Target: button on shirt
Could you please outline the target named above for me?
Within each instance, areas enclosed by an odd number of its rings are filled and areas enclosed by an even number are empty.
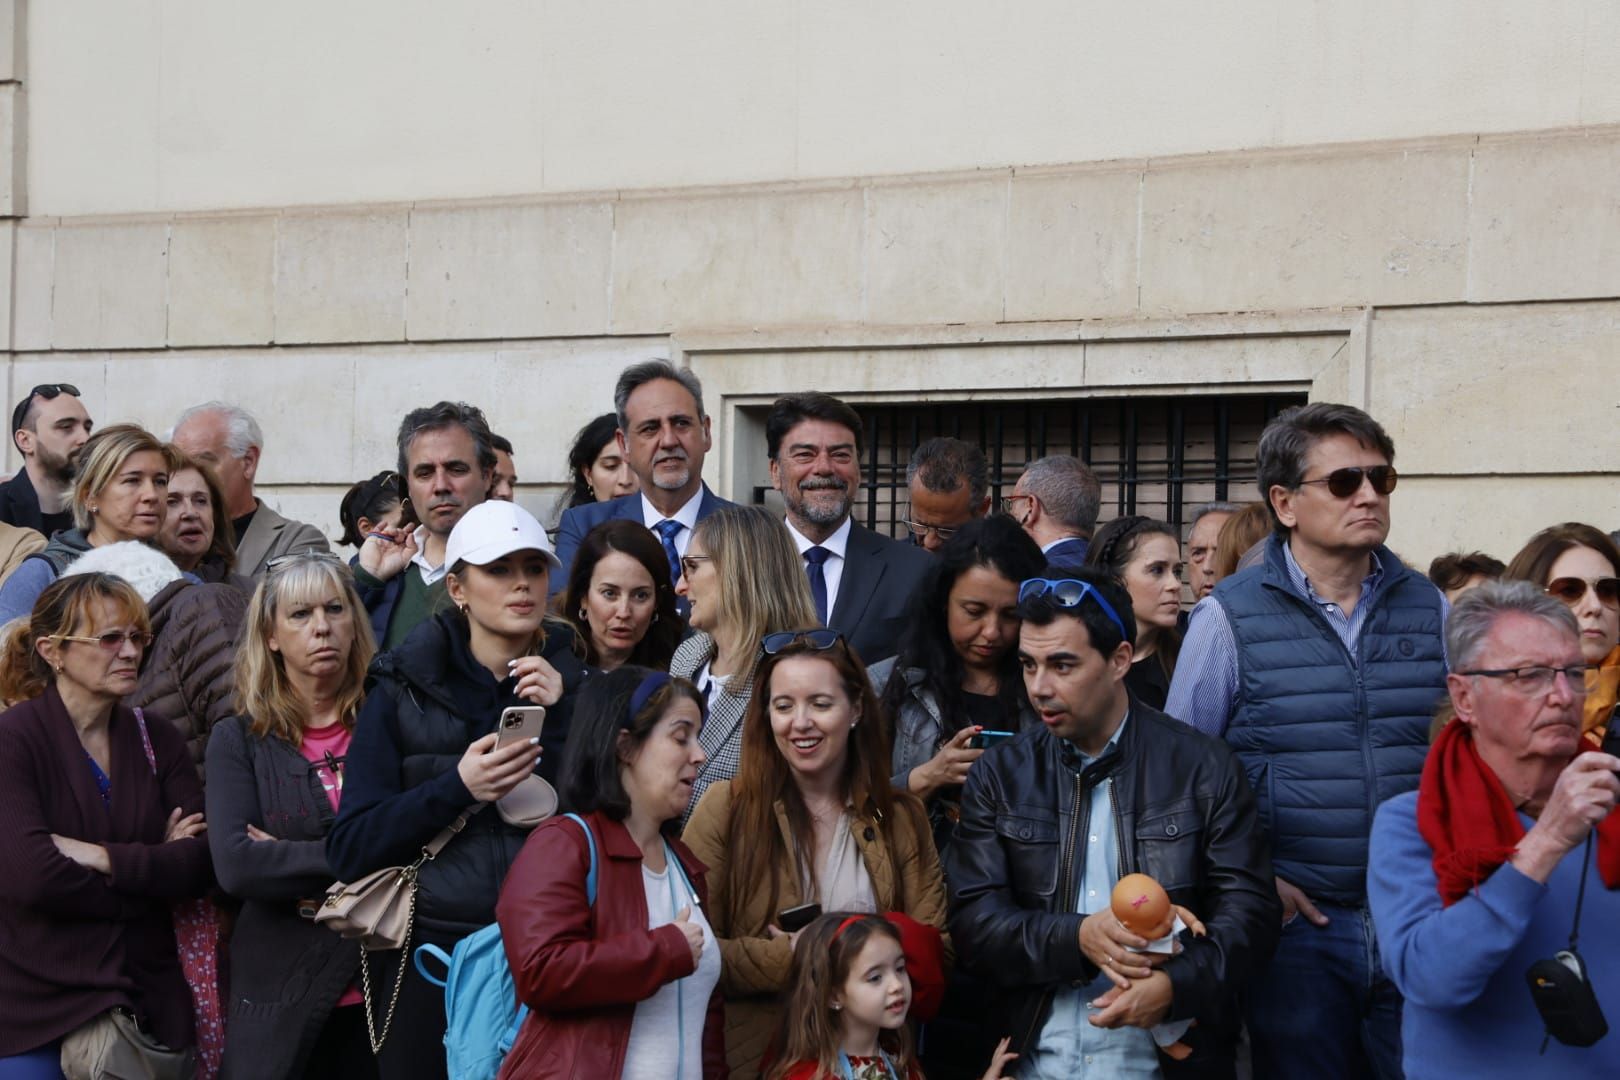
[[[847,516],[842,525],[820,545],[829,552],[822,569],[827,592],[828,623],[837,608],[837,601],[847,547],[851,531],[851,521]],[[803,562],[803,554],[816,545],[796,530],[790,521],[784,520]]]
[[[1055,992],[1052,1008],[1033,1048],[1027,1050],[1018,1074],[1027,1080],[1063,1080],[1073,1077],[1117,1078],[1158,1077],[1160,1073],[1153,1038],[1147,1030],[1135,1027],[1097,1028],[1088,1021],[1096,1011],[1088,1005],[1114,985],[1106,974],[1101,974],[1084,987],[1071,987]],[[1112,778],[1097,783],[1090,791],[1086,833],[1077,839],[1077,857],[1083,859],[1077,911],[1085,915],[1108,908],[1119,877],[1119,845],[1111,796]],[[1128,713],[1102,753],[1114,747],[1129,721]],[[1081,772],[1099,759],[1076,752]]]
[[[677,521],[684,526],[674,537],[673,541],[678,557],[686,555],[694,527],[697,522],[704,492],[701,484],[698,490],[674,515],[667,515],[668,519]],[[667,519],[665,515],[658,511],[647,498],[644,493],[639,496],[644,526],[656,533],[656,524]]]
[[[1164,712],[1213,737],[1223,737],[1237,701],[1239,682],[1237,644],[1230,624],[1217,598],[1211,595],[1199,602],[1191,612],[1188,631],[1179,655]],[[1376,552],[1370,553],[1371,570],[1362,583],[1359,598],[1352,613],[1346,614],[1341,606],[1317,595],[1286,541],[1282,545],[1289,587],[1296,595],[1315,604],[1355,662],[1359,665],[1359,638],[1372,606],[1368,603],[1386,574]],[[1451,608],[1441,593],[1442,626]]]

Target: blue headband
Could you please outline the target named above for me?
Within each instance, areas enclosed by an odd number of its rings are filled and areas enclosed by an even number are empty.
[[[650,699],[662,689],[673,681],[669,674],[661,671],[653,671],[643,678],[631,695],[627,708],[620,721],[620,727],[625,730],[630,729],[636,716],[640,713]],[[706,703],[700,700],[698,704],[702,720],[707,721],[707,710]]]

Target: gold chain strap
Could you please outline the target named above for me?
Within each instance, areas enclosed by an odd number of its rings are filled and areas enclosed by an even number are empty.
[[[368,1037],[374,1057],[378,1055],[385,1041],[396,1011],[406,970],[410,962],[410,942],[414,926],[414,904],[417,888],[415,866],[406,870],[409,877],[409,896],[410,912],[400,952],[400,960],[387,1013],[384,1019],[381,1034],[376,1032],[373,1014],[372,993],[369,975],[369,951],[363,947],[360,967]]]

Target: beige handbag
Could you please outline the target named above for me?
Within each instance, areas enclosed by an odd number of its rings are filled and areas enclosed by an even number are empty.
[[[519,828],[531,829],[555,814],[559,803],[558,795],[552,785],[538,775],[531,775],[524,778],[509,792],[495,803],[498,814],[506,824]]]
[[[312,920],[351,940],[359,940],[363,950],[360,964],[368,1034],[374,1054],[380,1052],[397,1006],[409,958],[402,955],[394,983],[391,1000],[379,1034],[375,1026],[367,953],[379,950],[407,950],[411,936],[418,876],[423,866],[438,855],[484,805],[479,804],[466,811],[428,843],[417,860],[408,866],[379,869],[351,883],[333,883]]]
[[[66,1080],[191,1080],[195,1075],[195,1060],[193,1051],[171,1051],[140,1029],[134,1017],[127,1009],[115,1008],[94,1018],[67,1035],[61,1043],[59,1064]]]

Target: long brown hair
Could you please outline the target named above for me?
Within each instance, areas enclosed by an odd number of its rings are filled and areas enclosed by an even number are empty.
[[[151,631],[147,606],[131,585],[115,575],[97,572],[61,577],[41,592],[29,616],[12,621],[0,658],[0,699],[9,705],[37,697],[56,679],[56,674],[37,650],[37,641],[100,629],[87,625],[92,607],[99,599],[110,599],[122,607],[122,617],[143,632]]]
[[[1593,526],[1576,522],[1567,522],[1546,528],[1535,534],[1511,560],[1502,576],[1510,580],[1526,580],[1541,588],[1548,585],[1552,567],[1565,552],[1576,547],[1588,547],[1609,561],[1616,574],[1620,576],[1620,550],[1609,536]]]
[[[660,544],[651,531],[637,521],[616,518],[597,526],[587,533],[576,554],[560,604],[560,614],[572,624],[583,647],[586,664],[595,666],[600,663],[584,608],[597,563],[611,554],[621,553],[635,560],[648,572],[654,587],[654,620],[625,662],[665,671],[685,629],[677,610],[668,561]]]
[[[847,983],[853,966],[867,943],[877,936],[886,936],[901,945],[900,931],[881,915],[834,912],[817,917],[801,934],[794,951],[786,1007],[781,1010],[777,1033],[772,1045],[780,1051],[765,1080],[782,1080],[798,1065],[811,1060],[820,1067],[813,1080],[836,1080],[840,1076],[841,1032],[840,1013],[832,1007],[832,996]],[[879,1032],[879,1043],[902,1079],[912,1074],[913,1050],[909,1025]]]
[[[890,746],[879,706],[862,663],[840,636],[830,648],[819,650],[803,637],[758,662],[751,695],[742,723],[742,742],[738,771],[731,781],[732,806],[728,828],[728,848],[734,855],[728,871],[736,886],[728,890],[728,923],[736,934],[760,932],[764,927],[740,925],[760,882],[768,891],[767,919],[779,909],[781,873],[788,867],[798,870],[801,878],[816,882],[815,868],[807,863],[814,846],[813,822],[788,763],[777,748],[769,717],[770,687],[774,671],[783,661],[806,656],[829,662],[859,717],[849,737],[841,785],[846,803],[875,818],[887,844],[893,849],[892,827],[897,804],[889,779]],[[775,806],[779,800],[785,807],[794,850],[787,850],[776,821]],[[906,907],[902,896],[895,907]]]
[[[245,617],[241,643],[236,656],[235,683],[238,710],[248,718],[252,735],[279,737],[294,746],[300,746],[310,717],[308,707],[292,688],[282,655],[268,646],[279,614],[289,606],[316,601],[330,588],[336,587],[354,625],[354,636],[336,703],[340,721],[351,730],[363,700],[365,673],[376,651],[370,622],[347,567],[335,557],[311,552],[286,557],[267,572],[254,591]]]

